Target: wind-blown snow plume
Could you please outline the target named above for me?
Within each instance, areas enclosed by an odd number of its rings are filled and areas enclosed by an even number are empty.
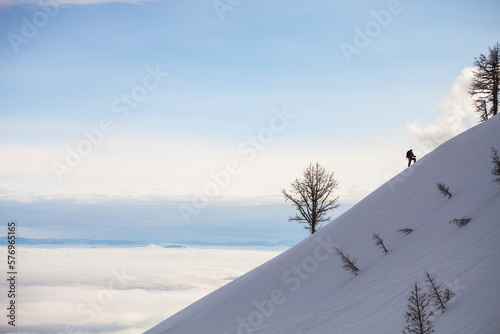
[[[416,138],[418,145],[420,151],[427,153],[446,141],[468,129],[477,123],[476,116],[468,90],[473,74],[471,66],[463,69],[461,73],[453,82],[446,97],[441,103],[442,112],[435,122],[427,126],[423,126],[419,125],[418,120],[408,124],[410,130]]]

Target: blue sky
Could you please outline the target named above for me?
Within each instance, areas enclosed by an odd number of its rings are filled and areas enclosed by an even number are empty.
[[[28,237],[74,237],[177,240],[186,238],[213,240],[299,240],[307,231],[286,222],[293,210],[279,195],[312,162],[319,162],[334,173],[340,183],[338,193],[344,211],[404,168],[406,150],[413,146],[418,156],[477,122],[465,91],[474,59],[498,41],[500,4],[495,1],[185,1],[114,1],[96,0],[64,1],[0,0],[0,156],[0,203],[2,220],[16,219]],[[346,54],[345,45],[352,47],[355,53]]]

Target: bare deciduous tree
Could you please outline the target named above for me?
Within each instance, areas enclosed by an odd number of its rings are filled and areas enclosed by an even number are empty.
[[[333,190],[337,188],[338,182],[334,177],[334,173],[328,173],[318,162],[315,165],[311,164],[303,173],[303,179],[297,179],[292,184],[292,190],[289,192],[283,189],[281,193],[285,196],[285,201],[290,200],[296,208],[298,212],[295,217],[290,217],[288,221],[294,221],[305,224],[305,228],[314,234],[320,226],[319,224],[330,219],[327,215],[329,211],[338,207],[337,201],[338,197],[332,198]]]
[[[448,196],[449,199],[450,197],[451,199],[452,195],[449,190],[449,187],[447,186],[443,183],[439,183],[437,184],[436,184],[438,189],[443,196]]]
[[[427,296],[418,285],[418,281],[415,281],[410,295],[408,298],[407,310],[404,317],[407,323],[403,331],[403,334],[430,334],[434,332],[434,325],[431,320],[433,313],[430,309],[430,302]]]
[[[378,234],[372,231],[373,235],[372,238],[375,242],[375,245],[379,246],[384,252],[386,255],[388,252],[388,251],[385,246],[383,241]]]
[[[469,93],[474,99],[476,111],[480,113],[480,120],[485,122],[488,118],[488,116],[495,116],[498,112],[498,108],[500,81],[500,44],[497,42],[491,49],[490,47],[488,57],[482,54],[475,60],[474,64],[476,68],[469,88]]]
[[[442,284],[436,284],[436,275],[432,276],[424,269],[426,276],[425,280],[428,284],[428,297],[429,295],[431,305],[438,308],[443,312],[446,310],[445,304],[455,295],[449,288],[444,288],[446,289],[441,288]]]
[[[491,147],[492,151],[491,159],[494,166],[491,172],[491,174],[495,176],[496,178],[492,181],[495,182],[500,183],[500,159],[498,151],[493,147]]]
[[[337,253],[341,258],[341,260],[343,264],[343,268],[347,271],[351,272],[352,274],[357,275],[360,269],[356,266],[357,258],[351,258],[336,247],[335,248],[337,252]]]

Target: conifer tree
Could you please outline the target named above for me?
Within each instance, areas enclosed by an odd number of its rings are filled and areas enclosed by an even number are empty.
[[[500,45],[498,42],[491,48],[489,48],[489,54],[486,56],[482,54],[474,61],[475,69],[473,72],[474,75],[471,83],[469,87],[469,93],[474,99],[476,111],[480,113],[480,120],[485,122],[488,118],[488,116],[495,116],[498,112],[498,108],[500,84]]]
[[[383,241],[378,234],[372,231],[373,235],[372,239],[375,241],[375,245],[379,246],[384,252],[386,255],[388,252],[388,251],[385,246]]]
[[[343,264],[343,268],[347,271],[351,272],[352,274],[357,275],[360,269],[356,266],[357,258],[352,258],[352,259],[341,250],[335,247],[336,250],[338,254],[341,258],[341,260]]]
[[[495,182],[500,183],[500,157],[498,151],[493,147],[491,147],[492,151],[491,160],[494,166],[491,172],[491,174],[495,176],[496,178],[492,181]]]
[[[410,295],[408,298],[407,310],[404,317],[407,323],[403,331],[403,334],[430,334],[434,332],[434,325],[430,319],[433,314],[432,310],[430,310],[430,302],[426,294],[418,285],[418,281],[415,281]]]
[[[450,197],[451,199],[452,195],[449,190],[449,187],[447,186],[443,183],[439,183],[437,184],[436,184],[438,189],[443,196],[448,196],[449,199]]]
[[[428,285],[428,294],[430,301],[431,305],[438,308],[443,312],[446,310],[445,304],[455,295],[449,288],[442,289],[442,284],[436,284],[436,275],[432,276],[424,269],[426,275],[425,279]]]

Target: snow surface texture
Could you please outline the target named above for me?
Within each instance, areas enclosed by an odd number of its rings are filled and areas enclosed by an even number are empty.
[[[203,333],[207,334],[280,333],[310,334],[314,333],[373,334],[401,333],[405,325],[404,314],[411,288],[416,279],[424,286],[424,267],[440,283],[454,292],[455,296],[448,304],[444,314],[436,310],[434,320],[436,333],[467,333],[500,334],[500,184],[492,182],[491,146],[500,149],[500,115],[451,139],[376,190],[351,209],[312,236],[280,255],[210,294],[146,332],[148,334]],[[333,247],[339,248],[349,256],[358,258],[359,275],[354,275],[342,269],[342,262]],[[453,196],[449,199],[438,191],[436,184],[442,182],[449,186]],[[374,244],[372,231],[379,234],[388,250],[387,254]],[[472,218],[468,225],[460,228],[449,221],[466,216]],[[407,235],[396,231],[402,228],[412,228],[413,232]]]

